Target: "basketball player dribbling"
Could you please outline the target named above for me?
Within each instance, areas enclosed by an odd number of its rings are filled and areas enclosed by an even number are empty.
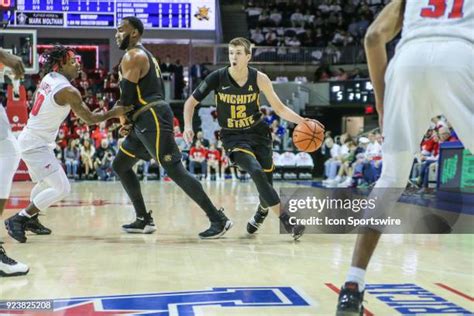
[[[263,120],[259,107],[259,93],[262,91],[277,115],[288,121],[298,124],[308,119],[302,117],[283,104],[276,94],[268,76],[254,68],[248,66],[251,56],[251,42],[244,38],[236,38],[229,42],[229,56],[230,66],[219,69],[210,74],[197,88],[185,103],[184,110],[185,127],[183,136],[188,143],[192,142],[194,135],[192,128],[192,119],[195,108],[211,91],[215,91],[218,120],[221,129],[221,138],[227,154],[238,167],[249,173],[257,188],[260,200],[256,213],[249,221],[247,225],[247,232],[251,234],[255,233],[263,223],[270,209],[279,216],[286,231],[291,234],[295,240],[301,237],[305,229],[304,225],[290,225],[288,213],[280,213],[280,199],[277,192],[273,187],[273,180],[272,176],[274,168],[273,161],[272,139],[269,127]]]
[[[69,48],[56,44],[52,49],[43,54],[42,79],[35,92],[34,101],[27,124],[19,136],[19,145],[22,159],[26,164],[33,182],[37,183],[32,190],[30,197],[30,203],[27,207],[5,221],[5,225],[10,236],[22,243],[26,242],[26,225],[32,218],[37,217],[40,211],[44,211],[51,205],[65,198],[70,192],[71,186],[63,169],[54,154],[55,142],[61,124],[67,117],[71,110],[81,119],[90,125],[112,118],[119,117],[131,110],[131,108],[117,105],[111,110],[105,113],[92,113],[83,101],[80,92],[70,84],[80,73],[80,65],[77,60],[75,52]]]
[[[439,1],[423,0],[392,0],[383,10],[370,27],[365,38],[365,45],[370,75],[374,88],[380,125],[384,133],[382,174],[375,186],[378,191],[377,197],[384,196],[376,206],[376,210],[395,211],[394,207],[406,185],[412,165],[414,153],[418,151],[420,142],[429,125],[431,117],[442,114],[446,116],[466,148],[474,153],[474,139],[472,135],[474,131],[474,47],[474,4],[472,0],[443,0]],[[366,228],[363,234],[358,236],[346,281],[340,292],[336,314],[340,316],[353,315],[362,315],[364,310],[362,303],[364,294],[366,268],[382,233],[372,228]],[[386,44],[392,40],[402,28],[402,38],[397,47],[396,53],[387,68]]]
[[[14,174],[17,169],[20,159],[20,155],[17,141],[10,128],[10,124],[6,113],[2,105],[0,105],[0,216],[2,216],[11,188]],[[13,276],[24,275],[29,272],[29,267],[21,262],[18,262],[8,257],[0,241],[0,276]],[[0,63],[12,69],[16,80],[23,77],[25,70],[20,58],[9,53],[0,48]]]

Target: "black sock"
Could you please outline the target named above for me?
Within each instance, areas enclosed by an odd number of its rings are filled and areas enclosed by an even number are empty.
[[[132,168],[134,164],[139,160],[125,155],[120,150],[113,162],[113,169],[117,174],[120,178],[121,183],[128,195],[134,207],[137,217],[144,218],[149,218],[141,191],[140,183],[137,176]]]
[[[201,183],[191,174],[185,169],[180,161],[174,163],[168,164],[163,164],[163,168],[164,167],[169,177],[192,199],[202,208],[211,221],[220,221],[220,218],[216,208],[207,195],[204,190]]]

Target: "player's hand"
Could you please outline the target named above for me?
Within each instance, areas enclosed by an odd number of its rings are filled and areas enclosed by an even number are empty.
[[[7,53],[4,57],[3,62],[5,65],[11,68],[15,76],[15,80],[21,79],[24,77],[25,71],[23,63],[20,57]]]
[[[123,137],[124,137],[130,134],[131,130],[132,130],[133,126],[132,124],[124,124],[126,125],[122,125],[119,130],[119,134]]]
[[[306,121],[311,121],[315,123],[321,127],[323,129],[325,129],[325,127],[322,123],[315,119],[307,118],[303,119]]]
[[[114,117],[119,117],[126,114],[127,113],[133,110],[133,106],[124,106],[117,102],[116,104],[111,111],[113,111]]]
[[[194,136],[194,132],[193,132],[192,128],[187,127],[185,126],[183,134],[183,138],[187,144],[191,144],[193,140]]]

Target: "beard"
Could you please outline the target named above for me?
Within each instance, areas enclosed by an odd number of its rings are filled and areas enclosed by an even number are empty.
[[[130,41],[130,34],[128,34],[122,41],[119,47],[120,50],[126,50],[128,48]]]

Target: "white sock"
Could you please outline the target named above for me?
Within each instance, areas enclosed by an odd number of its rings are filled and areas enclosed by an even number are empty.
[[[351,266],[348,273],[346,278],[346,282],[354,282],[358,284],[359,290],[360,292],[364,291],[365,287],[365,278],[366,270],[357,267],[353,267]]]
[[[22,216],[29,218],[33,217],[31,216],[33,215],[28,214],[24,208],[22,211],[20,211],[19,215]]]

